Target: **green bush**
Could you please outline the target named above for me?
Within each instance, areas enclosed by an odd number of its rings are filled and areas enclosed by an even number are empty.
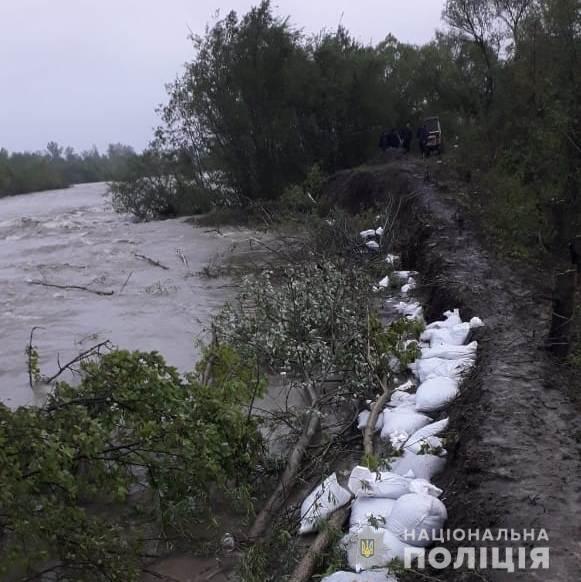
[[[0,405],[0,512],[2,516],[0,574],[22,575],[23,579],[47,568],[61,579],[78,581],[111,580],[139,580],[143,538],[159,537],[161,543],[169,535],[189,539],[196,535],[200,523],[210,524],[213,499],[244,487],[252,473],[262,446],[256,422],[244,409],[264,384],[236,353],[226,346],[213,346],[193,374],[184,379],[156,353],[116,351],[83,365],[80,386],[59,383],[43,407],[13,410]]]

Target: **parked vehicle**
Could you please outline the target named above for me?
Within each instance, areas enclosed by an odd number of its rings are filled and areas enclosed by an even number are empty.
[[[429,117],[424,119],[424,127],[427,131],[427,135],[425,139],[424,152],[428,157],[432,151],[436,151],[440,155],[443,151],[443,135],[440,122],[439,117]]]

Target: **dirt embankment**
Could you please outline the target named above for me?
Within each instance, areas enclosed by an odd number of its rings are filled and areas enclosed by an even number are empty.
[[[439,317],[444,309],[460,307],[464,318],[478,315],[487,325],[479,334],[479,359],[476,371],[465,383],[463,394],[454,407],[451,416],[451,428],[457,432],[457,442],[450,452],[446,473],[439,479],[449,511],[449,527],[467,529],[504,528],[517,530],[546,529],[550,542],[514,545],[550,546],[550,570],[529,570],[513,572],[487,569],[479,574],[468,574],[446,569],[441,579],[505,581],[512,580],[555,582],[578,582],[581,577],[581,418],[579,400],[570,385],[570,371],[551,358],[543,348],[551,314],[550,293],[551,277],[526,266],[516,266],[499,259],[483,243],[468,219],[462,219],[452,196],[446,197],[429,178],[424,161],[410,158],[343,173],[335,178],[333,186],[346,199],[348,208],[360,201],[365,208],[367,198],[375,200],[382,189],[393,195],[406,194],[398,219],[399,245],[405,268],[417,269],[422,275],[422,292],[429,319]]]

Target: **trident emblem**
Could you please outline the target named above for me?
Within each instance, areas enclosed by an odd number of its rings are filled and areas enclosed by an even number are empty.
[[[375,539],[360,539],[360,554],[365,558],[369,558],[374,556],[375,550]]]

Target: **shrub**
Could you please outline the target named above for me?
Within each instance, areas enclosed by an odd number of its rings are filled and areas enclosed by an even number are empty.
[[[0,405],[0,511],[2,517],[0,573],[22,572],[25,578],[47,568],[62,580],[138,580],[144,538],[159,537],[162,542],[168,530],[188,539],[195,535],[198,523],[210,523],[212,501],[219,492],[228,493],[247,484],[262,446],[255,419],[246,414],[245,407],[264,384],[233,350],[225,346],[215,346],[209,350],[195,373],[183,378],[156,353],[116,351],[83,365],[80,386],[59,383],[43,407],[12,410]]]

